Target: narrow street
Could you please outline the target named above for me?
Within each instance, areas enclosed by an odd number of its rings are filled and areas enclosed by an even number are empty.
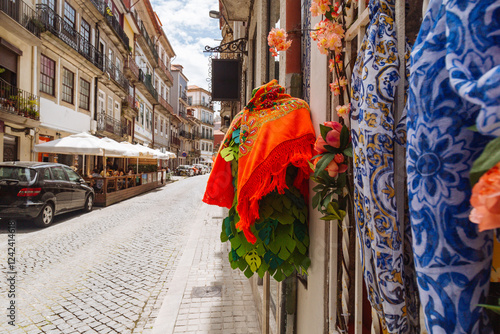
[[[0,322],[0,333],[142,333],[152,328],[159,310],[188,238],[196,212],[200,205],[208,175],[189,178],[184,178],[145,194],[105,208],[96,208],[90,213],[75,212],[56,217],[53,226],[45,229],[38,229],[26,221],[17,223],[16,246],[16,304],[17,310],[16,329],[8,325],[6,319]],[[2,222],[2,239],[0,259],[3,277],[6,277],[7,238],[6,233],[6,222]],[[2,308],[7,306],[7,293],[3,291],[0,298]]]

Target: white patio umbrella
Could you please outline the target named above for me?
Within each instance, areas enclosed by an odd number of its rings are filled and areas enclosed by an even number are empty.
[[[112,156],[122,156],[128,151],[85,132],[72,135],[66,137],[40,144],[34,145],[34,151],[36,152],[83,155],[83,164],[85,164],[85,155]]]

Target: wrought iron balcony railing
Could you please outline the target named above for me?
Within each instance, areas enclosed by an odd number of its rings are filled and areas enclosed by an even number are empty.
[[[19,115],[36,120],[39,120],[39,112],[40,98],[37,96],[24,91],[7,83],[0,79],[0,110],[13,114]]]
[[[113,61],[108,58],[105,58],[105,72],[109,73],[110,78],[114,80],[115,81],[127,91],[129,90],[129,82],[128,80],[121,71],[113,62]]]
[[[207,134],[203,133],[202,134],[201,138],[203,139],[212,140],[213,140],[213,135],[211,136]]]
[[[192,106],[201,106],[206,108],[213,109],[213,107],[211,103],[203,101],[191,101],[190,104]]]
[[[107,10],[107,4],[102,0],[90,0],[93,4],[98,10],[106,19],[106,20],[109,25],[120,39],[127,49],[128,51],[129,43],[129,39],[121,26],[119,22],[114,15],[110,15]]]
[[[186,92],[182,92],[181,96],[179,97],[187,103],[187,96]]]
[[[180,136],[188,139],[192,139],[192,136],[190,132],[189,131],[181,130],[179,134],[180,134]]]
[[[56,14],[56,12],[44,4],[38,4],[37,8],[39,20],[44,29],[48,31],[60,39],[102,71],[104,68],[104,57],[92,44],[81,35],[70,25],[63,20],[63,18]]]
[[[128,68],[132,73],[135,77],[135,79],[139,79],[139,68],[132,55],[129,55],[129,57],[125,59],[125,61],[124,68]]]
[[[116,119],[109,115],[103,113],[99,113],[101,114],[98,114],[97,125],[97,130],[100,131],[106,131],[110,133],[113,133],[117,135],[122,136],[122,127],[120,119]]]
[[[170,139],[171,144],[175,145],[180,146],[180,140],[179,138],[175,136],[171,136],[171,141]]]
[[[150,38],[144,25],[142,21],[139,21],[138,23],[141,33],[142,37],[145,39],[146,43],[149,47],[149,48],[153,55],[153,57],[157,62],[158,60],[158,53],[154,45],[154,44]]]
[[[143,72],[142,69],[139,69],[139,80],[144,83],[148,91],[154,98],[154,99],[158,101],[158,94],[156,90],[153,86],[151,79],[151,75]]]
[[[39,37],[42,30],[43,26],[38,19],[37,12],[31,7],[21,0],[14,1],[10,0],[0,0],[0,10],[9,16],[33,34],[38,37]]]
[[[170,81],[171,82],[173,83],[173,77],[170,71],[167,67],[163,62],[164,61],[160,60],[158,62],[161,69],[166,75]]]
[[[123,137],[127,135],[127,136],[131,136],[132,134],[131,128],[130,124],[126,124],[122,125],[121,129],[121,133],[122,137]]]

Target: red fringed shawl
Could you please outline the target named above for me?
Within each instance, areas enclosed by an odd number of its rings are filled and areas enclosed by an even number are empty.
[[[236,226],[242,230],[249,242],[255,243],[256,239],[249,227],[259,218],[259,200],[276,189],[280,194],[284,194],[286,173],[287,167],[291,164],[299,168],[294,184],[307,199],[308,189],[308,179],[311,171],[308,161],[313,157],[313,145],[315,141],[315,132],[311,121],[309,107],[305,101],[294,98],[284,92],[284,88],[274,80],[259,88],[246,107],[234,119],[225,137],[215,161],[207,186],[203,201],[210,204],[231,208],[234,200],[234,191],[231,172],[231,163],[224,160],[220,154],[220,150],[225,149],[230,142],[234,131],[240,128],[240,140],[238,166],[237,193],[237,209],[240,219]]]

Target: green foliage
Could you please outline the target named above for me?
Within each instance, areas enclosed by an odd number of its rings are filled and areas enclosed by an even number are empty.
[[[139,173],[143,173],[156,172],[158,169],[157,165],[153,164],[139,164]],[[137,170],[137,164],[129,164],[127,170],[132,169],[135,174]]]
[[[480,177],[494,166],[500,161],[500,137],[496,137],[487,144],[483,152],[478,159],[475,160],[471,169],[470,174],[470,180],[471,186],[474,186],[478,181]]]

